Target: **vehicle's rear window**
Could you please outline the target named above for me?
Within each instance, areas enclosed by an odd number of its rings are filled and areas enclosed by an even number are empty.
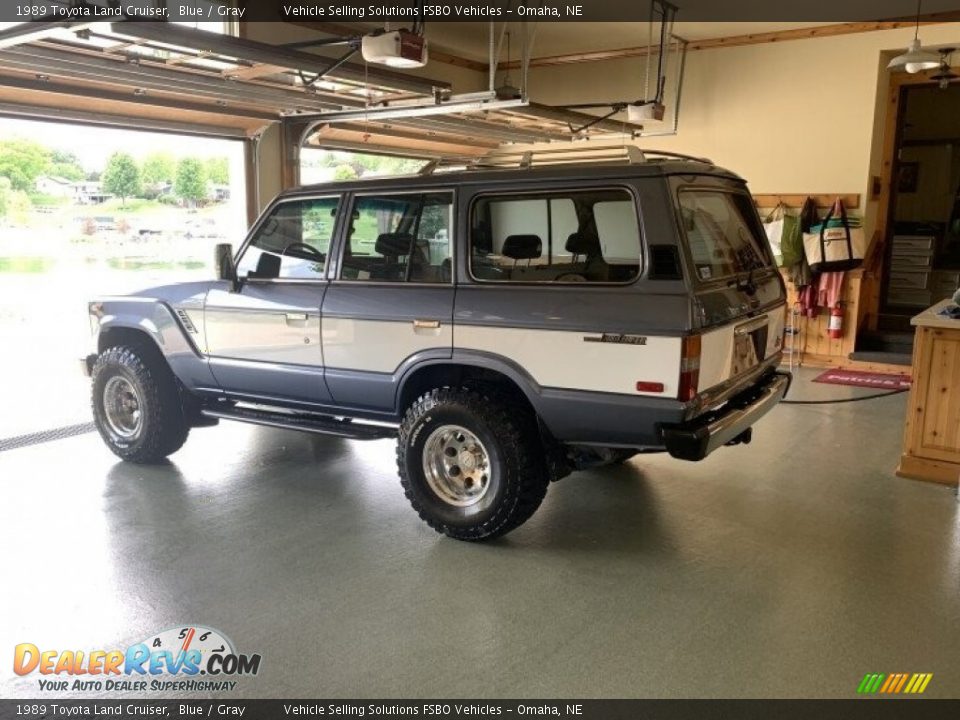
[[[679,192],[681,222],[687,242],[697,278],[704,282],[766,267],[770,262],[751,199],[747,194],[715,190],[687,188]]]

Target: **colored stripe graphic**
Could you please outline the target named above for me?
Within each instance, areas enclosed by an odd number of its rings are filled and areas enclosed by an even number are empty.
[[[900,679],[894,691],[894,692],[899,693],[903,687],[906,682],[908,677],[906,673],[900,674]]]
[[[866,673],[855,691],[859,694],[901,694],[923,694],[933,677],[933,673]]]

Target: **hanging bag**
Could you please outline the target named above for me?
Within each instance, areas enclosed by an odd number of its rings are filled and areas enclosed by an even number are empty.
[[[821,223],[812,227],[810,233],[805,233],[803,238],[805,255],[813,273],[849,271],[862,265],[865,252],[865,236],[859,220],[848,217],[842,200],[838,198]]]
[[[807,233],[811,231],[812,226],[819,222],[819,217],[817,211],[817,205],[815,199],[808,196],[803,204],[800,215],[800,223],[802,233]]]
[[[783,233],[781,239],[781,247],[783,267],[794,268],[800,266],[805,260],[803,234],[817,221],[815,201],[808,197],[799,216],[787,213],[784,217]]]
[[[778,204],[764,220],[764,228],[775,262],[777,266],[784,266],[781,246],[784,227],[785,208],[782,202]]]

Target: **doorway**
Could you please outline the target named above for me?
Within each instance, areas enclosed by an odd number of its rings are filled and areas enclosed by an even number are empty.
[[[239,245],[246,232],[246,202],[244,144],[239,140],[151,132],[130,128],[47,122],[0,117],[0,334],[8,347],[19,350],[0,355],[0,393],[5,401],[5,413],[0,416],[0,439],[89,422],[89,381],[78,371],[76,360],[92,350],[87,303],[97,297],[124,294],[171,283],[213,279],[214,246],[222,241]]]
[[[954,83],[943,89],[933,84],[902,85],[891,186],[889,213],[889,239],[884,267],[879,329],[910,332],[909,318],[933,304],[951,297],[960,285],[960,85]]]

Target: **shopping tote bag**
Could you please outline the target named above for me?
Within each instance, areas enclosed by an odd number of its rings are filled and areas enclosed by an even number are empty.
[[[865,236],[860,220],[848,216],[842,201],[839,197],[820,224],[812,226],[809,233],[804,233],[804,249],[806,258],[813,273],[846,271],[854,269],[862,265],[866,248]]]

